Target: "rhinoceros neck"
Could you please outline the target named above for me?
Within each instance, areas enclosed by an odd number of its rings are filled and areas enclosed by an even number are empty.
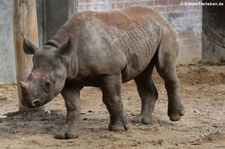
[[[75,16],[71,18],[62,26],[58,29],[58,30],[53,36],[47,43],[49,42],[51,44],[56,47],[59,47],[60,46],[67,41],[68,41],[69,38],[71,38],[71,34],[73,34],[73,33],[75,29],[73,29],[77,26],[75,26],[76,20],[76,14]]]
[[[48,41],[44,44],[47,45],[52,46],[56,48],[59,48],[60,46],[60,44],[56,41],[52,39]]]

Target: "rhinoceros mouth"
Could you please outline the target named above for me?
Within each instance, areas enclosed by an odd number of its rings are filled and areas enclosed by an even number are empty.
[[[32,99],[34,100],[26,101],[22,101],[22,105],[28,108],[34,108],[39,107],[44,105],[46,103],[43,102],[39,99]]]
[[[22,106],[29,108],[31,108],[31,105],[30,107],[29,103],[23,101],[21,102]]]

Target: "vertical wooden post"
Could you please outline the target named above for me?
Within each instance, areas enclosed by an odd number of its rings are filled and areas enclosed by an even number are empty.
[[[38,45],[38,36],[37,23],[36,4],[36,0],[14,0],[14,41],[15,51],[16,63],[17,81],[19,100],[19,111],[23,112],[28,110],[29,112],[29,109],[24,107],[21,103],[21,96],[22,98],[21,92],[20,81],[26,79],[28,75],[31,71],[32,65],[32,57],[25,54],[23,50],[23,42],[22,33],[23,33],[29,37],[32,41]],[[43,108],[39,108],[42,109],[43,111]]]

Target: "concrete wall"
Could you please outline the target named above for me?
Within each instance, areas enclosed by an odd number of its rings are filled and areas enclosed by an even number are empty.
[[[178,64],[182,64],[195,63],[202,59],[202,6],[181,6],[179,2],[184,0],[68,0],[69,2],[74,4],[74,13],[75,11],[79,12],[87,10],[94,10],[103,11],[111,9],[118,9],[126,7],[134,4],[139,5],[149,6],[158,11],[169,21],[173,24],[178,33],[178,39],[179,43],[180,51],[178,58]],[[0,0],[0,48],[0,84],[12,82],[15,82],[16,78],[15,67],[14,46],[13,39],[13,0]],[[37,5],[38,7],[43,6],[43,0],[38,0],[39,3]],[[39,28],[39,33],[43,34],[43,28]],[[39,20],[39,24],[42,25],[43,24],[43,20]],[[185,0],[185,2],[193,2],[192,0]],[[40,14],[41,12],[44,9],[38,9]],[[38,36],[43,39],[43,35],[42,35]],[[43,17],[43,13],[38,15]],[[195,0],[194,2],[200,1],[202,0]],[[72,10],[71,8],[68,10]]]
[[[14,52],[14,48],[13,29],[13,0],[0,0],[0,84],[5,83],[15,82],[16,78],[15,61]]]

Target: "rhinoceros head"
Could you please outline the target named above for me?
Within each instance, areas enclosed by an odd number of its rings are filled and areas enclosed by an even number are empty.
[[[21,101],[23,105],[30,108],[37,107],[41,106],[52,100],[58,93],[60,93],[64,86],[67,74],[66,69],[64,62],[64,60],[67,56],[68,60],[68,45],[69,45],[68,41],[63,44],[57,48],[54,46],[49,45],[45,45],[40,48],[36,47],[29,38],[24,35],[23,36],[23,48],[25,53],[31,55],[32,53],[33,57],[33,67],[31,72],[29,76],[25,82],[21,81],[22,99]]]

